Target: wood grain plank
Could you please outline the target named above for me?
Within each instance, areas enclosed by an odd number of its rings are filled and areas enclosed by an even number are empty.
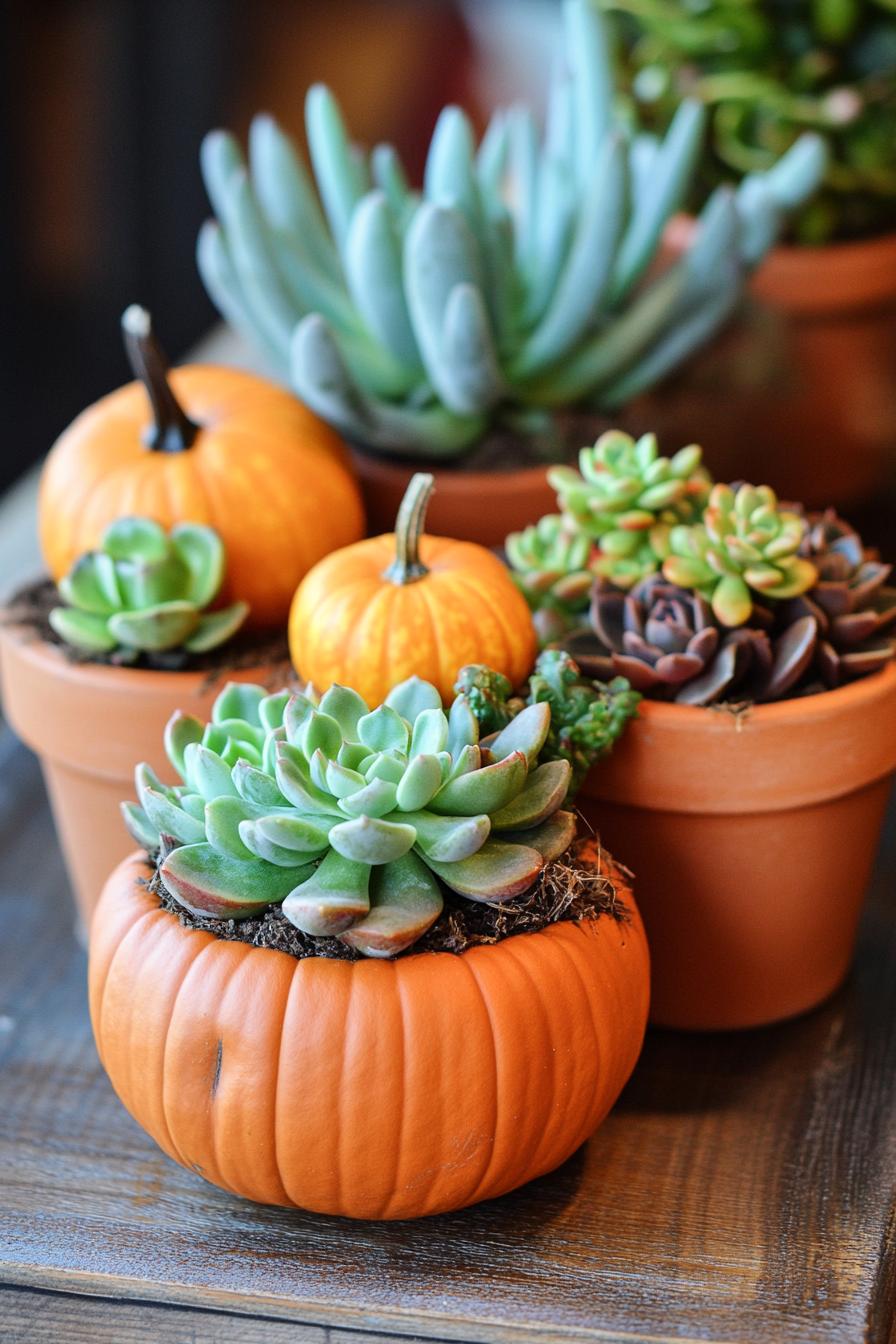
[[[416,1223],[369,1225],[249,1205],[210,1187],[164,1158],[122,1110],[98,1066],[86,1019],[83,956],[70,937],[62,874],[31,758],[18,750],[0,776],[0,916],[7,934],[0,947],[0,1282],[61,1290],[329,1328],[331,1340],[346,1331],[474,1342],[589,1340],[742,1341],[782,1344],[882,1344],[892,1338],[894,1309],[893,1216],[896,1169],[896,938],[892,875],[896,868],[896,819],[892,819],[863,930],[857,969],[844,991],[815,1014],[775,1029],[714,1038],[652,1032],[636,1076],[604,1128],[562,1170],[502,1200],[462,1213]]]
[[[142,1302],[124,1302],[6,1287],[0,1294],[2,1317],[2,1339],[9,1344],[58,1344],[62,1338],[69,1344],[176,1344],[332,1344],[332,1338],[323,1327],[302,1327],[293,1323],[262,1320]],[[379,1344],[385,1337],[354,1335],[355,1344]]]

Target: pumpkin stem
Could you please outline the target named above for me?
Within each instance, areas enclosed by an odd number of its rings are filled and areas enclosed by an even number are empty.
[[[191,447],[201,428],[190,420],[176,398],[167,376],[168,363],[152,329],[151,315],[140,305],[133,304],[125,310],[121,322],[126,351],[134,376],[143,383],[151,404],[154,422],[146,437],[147,446],[153,451],[168,452],[181,452]]]
[[[395,531],[396,558],[382,576],[396,585],[405,585],[425,577],[429,571],[420,559],[419,550],[428,503],[434,488],[434,476],[428,473],[414,473],[408,485],[396,518]]]

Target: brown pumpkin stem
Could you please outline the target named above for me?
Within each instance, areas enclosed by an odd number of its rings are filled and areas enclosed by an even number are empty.
[[[428,503],[434,488],[434,476],[428,473],[414,473],[408,485],[397,515],[395,529],[396,558],[382,576],[396,585],[406,585],[425,577],[429,571],[420,559],[419,551]]]
[[[168,363],[152,329],[151,315],[139,305],[133,304],[126,309],[121,322],[126,351],[134,376],[143,383],[151,404],[154,420],[145,440],[150,450],[164,452],[179,452],[190,449],[201,428],[189,418],[176,398],[167,377]]]

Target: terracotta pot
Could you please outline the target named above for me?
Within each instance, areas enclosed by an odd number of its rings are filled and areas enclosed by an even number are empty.
[[[611,756],[589,775],[578,804],[605,843],[638,874],[638,897],[652,949],[652,1021],[663,1026],[699,1029],[750,1027],[800,1014],[833,993],[846,974],[896,761],[896,666],[832,692],[755,708],[739,717],[724,711],[642,701],[641,713]]]
[[[853,507],[896,479],[896,234],[874,240],[835,244],[819,248],[778,246],[757,270],[740,317],[683,370],[637,404],[652,419],[670,446],[696,440],[704,445],[707,463],[717,479],[748,479],[772,484],[782,498],[799,499],[811,507]],[[693,233],[694,220],[679,216],[668,228],[665,244],[673,255],[683,250]]]
[[[631,918],[560,923],[457,955],[424,952],[390,961],[297,960],[280,951],[220,940],[208,931],[185,928],[137,883],[149,870],[136,854],[110,876],[92,924],[89,973],[91,1016],[101,1060],[123,1104],[169,1156],[218,1186],[256,1201],[360,1218],[398,1219],[444,1212],[499,1195],[557,1167],[595,1130],[617,1097],[639,1055],[647,1016],[648,964],[645,936],[629,890],[619,889]]]
[[[177,708],[206,720],[223,681],[210,681],[208,672],[160,672],[68,661],[56,646],[30,637],[26,632],[8,626],[0,628],[0,679],[4,713],[19,736],[39,756],[57,830],[81,920],[86,927],[108,873],[134,846],[122,822],[119,803],[132,797],[134,765],[146,760],[164,780],[175,780],[163,749],[163,727]],[[271,673],[270,666],[228,672],[228,679],[265,682]]]
[[[403,463],[354,448],[352,456],[361,487],[369,533],[375,535],[392,531],[398,509],[411,476],[418,470],[431,471],[435,477],[435,490],[427,511],[427,529],[430,534],[475,542],[491,548],[502,546],[509,532],[521,529],[541,516],[556,510],[556,495],[547,483],[547,466],[525,466],[516,471],[492,472],[445,468],[415,461]]]

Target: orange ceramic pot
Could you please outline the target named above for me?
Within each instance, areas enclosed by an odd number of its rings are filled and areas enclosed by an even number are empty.
[[[750,1027],[789,1017],[811,1008],[833,992],[846,975],[896,761],[896,665],[832,692],[754,708],[739,717],[725,711],[647,701],[613,754],[588,777],[578,805],[614,852],[637,872],[639,900],[652,950],[652,1022],[690,1030]]]
[[[149,871],[138,854],[121,864],[110,876],[92,924],[89,977],[91,1014],[99,1055],[123,1104],[169,1156],[218,1186],[255,1201],[359,1218],[398,1219],[440,1213],[500,1195],[558,1166],[594,1131],[616,1099],[639,1055],[647,1016],[649,968],[645,936],[629,890],[618,888],[631,917],[554,925],[457,955],[424,952],[390,961],[297,960],[284,952],[220,940],[210,932],[184,928],[137,881]]]
[[[134,847],[121,819],[119,803],[133,796],[133,769],[140,761],[147,761],[165,781],[174,778],[163,749],[163,729],[176,708],[206,720],[223,683],[206,672],[162,672],[69,661],[58,648],[13,627],[0,627],[0,679],[4,713],[17,733],[39,757],[79,916],[86,928],[108,872]],[[229,679],[264,682],[271,676],[271,667],[257,667],[228,673]]]
[[[411,477],[417,471],[432,472],[435,478],[434,492],[427,511],[427,529],[431,534],[479,543],[489,548],[502,547],[508,532],[520,530],[543,515],[556,510],[556,495],[547,482],[547,465],[522,467],[514,471],[466,471],[461,467],[451,469],[413,461],[406,464],[361,450],[353,450],[352,459],[360,485],[370,535],[392,532],[399,507]]]
[[[773,484],[781,498],[798,499],[810,507],[854,506],[896,480],[896,234],[866,241],[833,244],[818,248],[779,245],[756,271],[740,319],[662,387],[641,400],[639,407],[671,443],[695,440],[705,445],[707,463],[717,479],[749,479]],[[664,241],[673,256],[681,252],[693,234],[694,220],[683,216],[672,221]]]

